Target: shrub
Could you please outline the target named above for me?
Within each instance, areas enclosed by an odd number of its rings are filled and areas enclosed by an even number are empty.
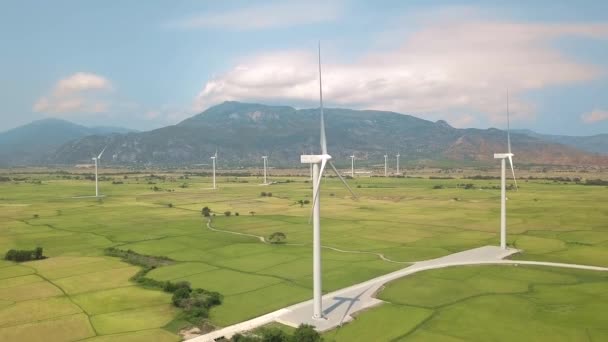
[[[226,211],[225,210],[224,215],[227,217],[231,216],[231,211]]]
[[[282,242],[286,239],[286,235],[284,233],[280,232],[275,232],[270,235],[269,234],[268,240],[270,243],[277,244]]]
[[[313,326],[305,324],[301,324],[294,332],[292,339],[293,341],[302,342],[319,342],[323,340],[318,332],[314,330]]]
[[[201,211],[203,216],[205,217],[209,217],[211,213],[211,209],[209,207],[205,206]]]
[[[168,203],[167,206],[169,208],[173,208],[173,204],[172,203]]]
[[[239,216],[239,213],[237,212],[235,212],[235,216]]]

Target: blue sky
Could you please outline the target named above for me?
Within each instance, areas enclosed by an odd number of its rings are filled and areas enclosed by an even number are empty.
[[[0,131],[45,117],[58,117],[89,125],[117,125],[140,129],[150,129],[176,123],[226,99],[308,107],[317,106],[315,53],[318,39],[323,47],[325,98],[329,106],[391,110],[433,120],[443,119],[458,127],[504,127],[506,93],[509,88],[513,126],[548,133],[579,135],[608,133],[608,1],[424,1],[341,1],[330,2],[314,1],[270,2],[231,1],[163,1],[129,2],[55,1],[51,2],[25,1],[3,3],[0,13],[0,95]]]

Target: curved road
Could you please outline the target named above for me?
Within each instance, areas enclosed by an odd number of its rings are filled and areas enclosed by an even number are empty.
[[[303,323],[313,325],[319,331],[330,330],[352,320],[352,314],[383,302],[374,297],[375,293],[386,283],[399,278],[422,271],[455,266],[492,264],[531,265],[571,268],[598,271],[608,271],[606,267],[546,262],[510,260],[504,259],[509,256],[520,251],[513,249],[503,250],[495,246],[486,246],[444,256],[440,258],[417,262],[410,266],[376,278],[329,293],[323,296],[323,303],[325,320],[313,320],[311,316],[312,310],[312,300],[305,301],[238,324],[223,328],[189,340],[193,342],[203,342],[212,341],[221,337],[229,338],[237,333],[247,331],[265,325],[274,321],[295,327]]]
[[[334,251],[343,253],[364,254],[374,255],[384,261],[393,263],[402,264],[412,264],[416,261],[396,261],[388,258],[384,256],[384,254],[366,251],[362,251],[344,250],[329,246],[322,245],[321,248],[329,249]],[[244,233],[237,232],[215,228],[211,226],[211,219],[207,219],[206,227],[212,231],[237,235],[251,237],[258,239],[265,244],[271,244],[262,236],[252,234]],[[305,246],[305,244],[284,244],[291,246]]]

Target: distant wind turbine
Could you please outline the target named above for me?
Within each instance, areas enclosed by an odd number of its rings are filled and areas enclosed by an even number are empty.
[[[398,154],[396,156],[396,169],[398,176],[400,172],[400,152],[398,152]]]
[[[269,184],[267,182],[267,160],[268,156],[262,156],[263,162],[263,166],[264,170],[263,171],[263,175],[264,179],[263,184],[265,185]]]
[[[510,132],[509,105],[509,95],[507,91],[507,147],[508,153],[495,153],[493,158],[501,160],[501,197],[500,232],[500,246],[502,250],[506,249],[506,159],[510,160],[509,161],[516,190],[517,190],[517,184],[515,176],[513,163],[512,158],[514,156],[511,150]]]
[[[388,155],[385,154],[384,157],[384,176],[387,177],[388,173],[388,164],[387,166]]]
[[[217,148],[215,152],[215,154],[209,159],[212,159],[213,177],[213,189],[216,189],[216,166],[217,152]]]
[[[322,88],[321,65],[321,51],[319,42],[319,84],[320,106],[320,135],[321,155],[301,155],[301,163],[307,164],[311,164],[313,168],[313,205],[312,210],[313,232],[313,319],[323,319],[322,302],[321,254],[320,217],[320,190],[323,173],[328,163],[335,173],[353,196],[357,197],[331,161],[332,157],[328,154],[327,147],[324,118]]]
[[[93,157],[92,160],[94,161],[95,165],[95,197],[99,197],[98,177],[98,165],[101,158],[104,152],[107,147],[107,144],[102,150],[97,157]]]

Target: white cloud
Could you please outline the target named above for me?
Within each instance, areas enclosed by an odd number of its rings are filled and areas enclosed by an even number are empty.
[[[602,121],[608,120],[608,111],[606,110],[602,110],[596,109],[589,113],[588,113],[581,115],[581,119],[582,119],[584,123],[590,124]]]
[[[106,112],[110,104],[105,96],[112,90],[112,85],[110,81],[103,77],[92,73],[78,72],[57,82],[49,94],[41,97],[33,106],[33,111],[51,114],[69,114],[76,113],[81,114]]]
[[[215,29],[240,30],[251,30],[275,28],[290,27],[307,24],[311,24],[335,20],[341,14],[342,10],[339,2],[334,1],[330,2],[318,1],[291,1],[287,2],[276,2],[272,4],[267,4],[221,12],[211,12],[199,14],[170,23],[169,26],[185,29],[196,29],[200,28]]]
[[[536,104],[524,101],[521,94],[530,90],[592,80],[605,72],[595,66],[582,63],[568,57],[551,45],[552,40],[566,36],[579,36],[587,38],[608,38],[608,24],[537,24],[468,20],[444,21],[430,25],[408,35],[394,37],[394,48],[364,55],[353,62],[341,62],[327,58],[324,64],[324,95],[329,104],[351,107],[390,110],[437,118],[439,112],[446,120],[466,124],[481,119],[494,123],[504,122],[506,88],[512,93],[510,105],[514,121],[534,118]],[[316,56],[313,52],[285,51],[251,56],[223,74],[207,81],[195,100],[195,108],[200,110],[225,100],[281,101],[316,104],[318,94]],[[448,113],[468,113],[467,115],[450,117]]]

